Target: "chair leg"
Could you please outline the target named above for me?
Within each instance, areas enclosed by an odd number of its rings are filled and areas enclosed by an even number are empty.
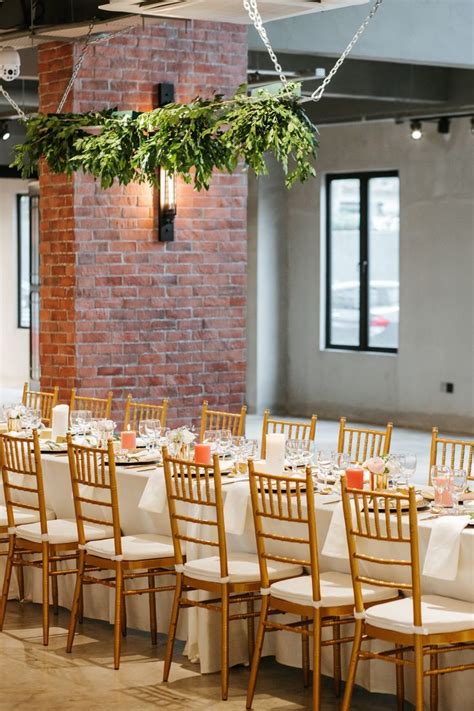
[[[424,705],[423,696],[424,698],[423,687],[424,683],[423,662],[423,642],[420,635],[414,635],[414,642],[415,664],[415,675],[416,693],[415,698],[416,702],[415,705],[416,711],[423,711]]]
[[[81,587],[80,594],[78,608],[78,622],[83,625],[84,615],[84,602],[83,587],[81,583]]]
[[[229,661],[229,597],[228,584],[222,584],[221,603],[221,696],[222,700],[227,700],[228,696]]]
[[[265,625],[267,619],[270,599],[268,595],[262,597],[261,609],[257,633],[254,653],[252,661],[248,686],[247,695],[246,708],[251,710],[256,685],[257,677],[261,656],[266,628]]]
[[[49,562],[49,543],[45,541],[42,545],[42,606],[43,628],[43,645],[48,647],[49,641]]]
[[[124,593],[124,582],[122,577],[122,591],[121,614],[121,633],[124,638],[127,636],[127,618],[126,601],[126,597]]]
[[[59,615],[58,594],[58,577],[55,575],[51,575],[52,592],[53,610],[54,615]],[[51,571],[53,572],[57,570],[57,561],[51,561]]]
[[[355,620],[355,626],[354,637],[350,661],[343,699],[341,709],[341,711],[349,711],[351,702],[352,693],[356,675],[359,655],[361,645],[363,630],[363,620]]]
[[[79,553],[78,568],[72,604],[66,649],[67,653],[71,653],[77,625],[77,621],[80,614],[81,603],[83,595],[83,577],[85,565],[85,553],[81,550]]]
[[[18,585],[19,595],[19,600],[20,602],[24,601],[25,596],[24,573],[24,569],[22,565],[18,565],[16,568]]]
[[[157,645],[157,626],[156,603],[156,596],[154,592],[149,592],[150,626],[152,645]],[[155,587],[155,575],[148,575],[148,585],[150,589]]]
[[[247,601],[247,613],[250,615],[247,619],[247,625],[248,647],[249,662],[251,665],[253,657],[255,645],[255,619],[253,615],[255,610],[254,599]]]
[[[397,701],[397,711],[403,711],[404,709],[404,666],[396,664],[396,679]],[[403,651],[396,652],[396,657],[399,659],[403,659]],[[402,650],[404,646],[400,645],[395,646],[401,650]]]
[[[334,690],[336,697],[340,697],[341,681],[341,644],[333,644],[333,666],[334,686]],[[333,638],[335,641],[340,639],[341,635],[340,630],[340,625],[336,624],[333,628],[334,632],[333,634]]]
[[[2,596],[0,604],[0,631],[2,631],[4,623],[10,585],[13,566],[13,560],[15,549],[15,540],[14,536],[10,536],[8,554],[7,558],[2,591]]]
[[[319,711],[320,705],[320,692],[321,670],[321,631],[322,631],[320,610],[315,608],[313,615],[313,711]]]
[[[120,662],[121,640],[121,623],[123,616],[124,609],[123,600],[123,572],[121,562],[116,562],[116,581],[115,604],[114,629],[114,669],[119,669]]]
[[[303,682],[305,688],[308,688],[310,684],[309,656],[309,637],[305,634],[301,635],[302,655],[302,660]],[[309,619],[305,616],[301,616],[301,622],[305,622]]]
[[[438,686],[439,676],[434,674],[435,675],[430,676],[430,711],[437,711],[438,707]],[[432,671],[438,668],[438,654],[430,654],[430,670]]]
[[[177,625],[179,616],[180,604],[179,602],[182,594],[183,583],[182,581],[182,573],[176,573],[176,585],[170,620],[170,622],[164,663],[163,678],[163,682],[167,682],[169,675],[173,655],[174,641],[175,641]]]

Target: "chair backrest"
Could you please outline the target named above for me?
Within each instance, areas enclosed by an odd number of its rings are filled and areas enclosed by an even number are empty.
[[[111,414],[112,400],[113,391],[109,391],[106,398],[101,398],[79,395],[77,395],[77,391],[74,387],[71,392],[70,411],[77,410],[87,410],[92,412],[92,418],[105,418],[109,419]]]
[[[231,431],[233,436],[243,436],[245,433],[245,422],[247,409],[246,405],[242,406],[239,413],[232,413],[224,411],[213,410],[209,409],[207,401],[204,401],[202,406],[200,430],[200,441],[202,441],[205,430],[220,430],[227,429]]]
[[[183,543],[192,543],[217,548],[220,561],[221,580],[228,577],[228,565],[222,497],[221,478],[218,455],[214,455],[212,465],[201,465],[190,461],[170,457],[167,448],[163,447],[163,461],[171,528],[176,564],[181,566],[184,558],[183,551]],[[200,536],[201,526],[211,526],[216,532],[215,539]],[[196,535],[191,535],[188,528],[189,523],[198,525]],[[201,516],[201,507],[204,507],[204,512]]]
[[[69,465],[78,535],[80,545],[84,546],[86,542],[84,524],[90,523],[112,527],[115,547],[115,557],[122,556],[120,519],[113,442],[109,441],[105,449],[74,444],[71,435],[67,435]]]
[[[357,462],[361,463],[369,458],[390,453],[391,436],[393,428],[393,424],[389,422],[385,430],[347,426],[346,422],[346,418],[342,417],[340,420],[338,443],[338,452],[344,453],[349,455],[353,463]]]
[[[132,395],[129,394],[126,401],[124,420],[124,430],[127,430],[128,426],[133,430],[138,430],[140,421],[150,419],[160,420],[162,429],[166,424],[168,401],[167,397],[163,399],[161,405],[151,404],[132,401]]]
[[[268,588],[270,584],[267,562],[272,560],[311,568],[313,600],[320,601],[320,586],[314,491],[311,469],[307,468],[304,477],[283,476],[256,472],[252,460],[248,464],[251,496],[262,589]],[[289,548],[296,554],[290,557],[281,554],[282,547]],[[301,524],[301,535],[296,537],[294,524]],[[278,542],[278,548],[271,547],[273,542]],[[286,533],[289,524],[292,524],[290,532]],[[276,522],[282,522],[281,526]]]
[[[38,433],[33,429],[33,437],[14,436],[6,434],[0,435],[0,463],[2,471],[3,484],[8,523],[8,528],[13,531],[16,525],[15,516],[15,510],[37,512],[42,535],[47,536],[48,530],[40,447]]]
[[[421,595],[417,511],[415,486],[409,486],[408,495],[396,493],[348,488],[345,474],[341,478],[342,499],[355,601],[355,613],[364,613],[362,585],[369,585],[393,588],[395,598],[397,590],[403,590],[412,595],[415,627],[421,627]],[[391,577],[387,570],[394,569],[395,565],[409,570],[406,583]],[[370,575],[363,575],[360,571],[360,563],[370,566]],[[403,557],[397,558],[395,551],[401,548]],[[371,546],[369,554],[367,547],[370,542],[376,542],[376,546]],[[408,510],[408,522],[403,516]]]
[[[28,382],[25,382],[23,390],[22,403],[25,407],[41,410],[41,419],[45,425],[50,425],[52,417],[52,409],[57,404],[58,398],[59,387],[55,386],[53,392],[34,391],[30,390]]]
[[[429,481],[431,486],[431,467],[437,464],[448,466],[452,468],[465,469],[469,480],[474,481],[474,440],[464,440],[447,437],[440,437],[438,428],[434,427],[432,431],[432,436],[430,456]]]
[[[261,450],[261,458],[265,460],[266,454],[266,435],[270,433],[281,433],[285,434],[287,439],[292,439],[309,440],[314,442],[315,438],[317,419],[317,415],[313,414],[310,420],[297,422],[295,421],[278,419],[270,417],[270,410],[264,410],[262,429]]]

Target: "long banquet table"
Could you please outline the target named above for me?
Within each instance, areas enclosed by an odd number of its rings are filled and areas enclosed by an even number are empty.
[[[139,508],[139,503],[150,476],[164,477],[161,469],[152,472],[131,470],[123,467],[117,469],[121,524],[124,535],[148,532],[171,535],[167,509],[159,514]],[[177,637],[187,642],[185,652],[192,661],[199,662],[202,673],[216,672],[220,669],[219,630],[214,613],[194,608],[181,614]],[[473,557],[474,529],[468,528],[462,534],[457,577],[450,581],[426,577],[422,579],[423,593],[454,597],[474,603],[474,578]],[[42,456],[47,507],[53,510],[58,518],[75,518],[67,457],[46,454]],[[440,709],[463,711],[471,707],[471,701],[474,696],[474,672],[444,675],[440,681]],[[322,550],[336,504],[328,504],[328,497],[316,495],[318,541],[321,570],[349,572],[348,561],[343,558],[335,558],[322,555]],[[301,666],[301,645],[299,635],[281,632],[266,635],[263,655],[275,655],[278,662],[295,667]],[[372,691],[390,693],[395,693],[395,673],[392,665],[372,661],[359,663],[357,683]],[[113,590],[97,585],[85,587],[84,610],[87,617],[113,622]],[[240,484],[242,494],[241,515],[245,517],[239,534],[227,533],[228,550],[235,552],[256,552],[252,518],[247,494]],[[246,622],[238,620],[231,623],[230,665],[246,664],[248,660]],[[127,617],[129,628],[149,630],[148,603],[147,596],[133,596],[127,599]],[[27,567],[25,571],[26,598],[37,602],[41,601],[41,572]],[[166,635],[173,593],[165,592],[158,595],[158,630]],[[59,577],[59,604],[70,609],[74,582],[74,575]],[[420,553],[422,564],[427,548],[432,522],[419,523]],[[332,676],[332,653],[327,649],[323,651],[322,668],[323,674]],[[405,674],[406,694],[408,699],[414,700],[414,675],[408,670]],[[343,647],[343,676],[348,663],[350,644]],[[223,489],[225,497],[233,484],[229,479]],[[446,658],[446,663],[454,663],[452,654]],[[466,662],[467,653],[463,653],[462,662]],[[301,683],[298,675],[294,683]]]

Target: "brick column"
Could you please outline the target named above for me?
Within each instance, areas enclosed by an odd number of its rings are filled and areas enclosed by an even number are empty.
[[[158,243],[155,194],[149,187],[134,185],[103,190],[90,178],[77,173],[71,180],[41,171],[41,327],[40,340],[42,387],[60,384],[63,400],[72,386],[99,396],[111,388],[114,393],[114,416],[121,422],[125,397],[130,391],[138,399],[170,398],[170,420],[185,422],[195,419],[204,396],[215,406],[237,408],[245,400],[246,227],[246,175],[216,175],[209,193],[195,193],[190,185],[179,184],[177,194],[178,211],[174,243]],[[214,91],[229,95],[246,79],[246,28],[234,25],[202,22],[161,21],[91,48],[80,72],[66,110],[82,111],[107,107],[147,110],[156,106],[156,85],[160,82],[174,82],[177,101],[187,101],[199,94],[210,96]],[[54,112],[80,48],[54,44],[39,47],[40,110]]]

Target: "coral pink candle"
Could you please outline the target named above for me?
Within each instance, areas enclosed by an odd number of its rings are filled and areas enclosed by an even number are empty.
[[[122,431],[120,436],[121,446],[121,450],[132,450],[136,448],[136,431],[128,429],[126,431]]]
[[[364,472],[363,468],[354,466],[346,469],[346,480],[348,488],[353,488],[362,489],[364,484]]]
[[[196,443],[194,450],[194,459],[196,463],[206,465],[211,464],[211,448],[209,444]]]

